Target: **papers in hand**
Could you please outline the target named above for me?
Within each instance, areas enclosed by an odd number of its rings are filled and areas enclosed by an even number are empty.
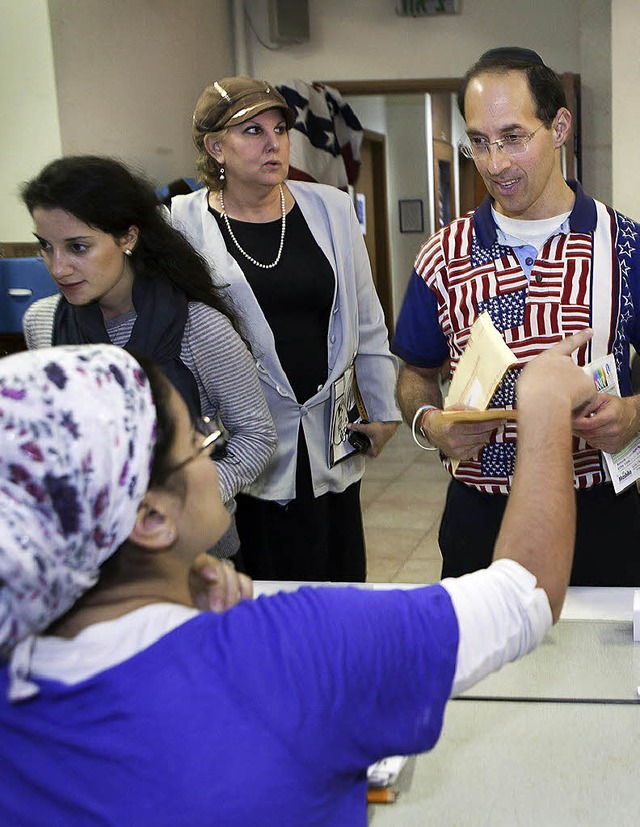
[[[636,435],[622,450],[611,454],[601,451],[616,494],[621,492],[640,478],[640,435]],[[620,396],[619,386],[614,356],[610,354],[595,361],[584,367],[584,371],[593,378],[599,393],[606,393],[611,395]]]
[[[517,360],[494,326],[488,313],[484,312],[476,320],[470,330],[469,339],[456,367],[445,402],[445,408],[455,404],[460,404],[470,408],[482,410],[486,409],[505,373]]]
[[[482,411],[486,409],[505,373],[517,360],[496,329],[488,313],[484,311],[471,326],[469,338],[452,378],[448,394],[444,402],[445,408],[458,404]],[[452,459],[452,469],[455,474],[459,462]]]
[[[328,462],[330,467],[345,459],[358,450],[349,442],[347,426],[350,423],[368,421],[367,413],[358,387],[354,363],[331,385],[331,416],[329,432],[329,441]]]
[[[385,787],[394,785],[397,781],[401,771],[408,759],[407,756],[392,756],[383,759],[370,766],[367,771],[367,777],[368,785],[372,787]]]

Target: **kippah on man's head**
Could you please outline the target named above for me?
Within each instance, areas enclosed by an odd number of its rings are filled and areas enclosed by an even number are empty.
[[[477,76],[484,73],[517,71],[525,73],[534,102],[537,117],[549,128],[559,109],[568,106],[561,79],[554,70],[547,66],[539,54],[531,49],[515,46],[502,46],[487,50],[480,57],[466,72],[458,92],[457,100],[460,113],[465,119],[465,96],[470,82]]]
[[[509,61],[518,61],[524,64],[536,64],[541,66],[545,65],[540,55],[533,50],[515,46],[508,46],[504,47],[499,47],[488,50],[482,54],[478,61],[478,65],[488,61],[492,63],[502,60]]]

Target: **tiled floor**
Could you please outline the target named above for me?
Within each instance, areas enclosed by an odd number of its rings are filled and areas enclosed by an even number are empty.
[[[441,557],[437,541],[437,534],[449,477],[440,464],[437,453],[420,450],[412,440],[408,427],[403,424],[378,458],[368,461],[361,492],[367,548],[368,582],[429,583],[440,579]]]

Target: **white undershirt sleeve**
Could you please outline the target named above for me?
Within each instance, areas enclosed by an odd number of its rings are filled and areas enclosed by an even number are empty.
[[[530,652],[541,642],[552,623],[552,614],[546,593],[537,584],[536,577],[514,560],[500,559],[489,567],[457,578],[447,578],[440,583],[449,593],[457,616],[459,628],[459,643],[452,695],[458,694],[510,661],[515,660]]]

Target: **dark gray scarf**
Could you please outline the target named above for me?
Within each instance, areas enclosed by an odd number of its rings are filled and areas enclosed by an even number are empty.
[[[181,345],[188,316],[188,301],[186,296],[169,282],[160,278],[152,279],[136,276],[133,283],[132,298],[137,317],[125,349],[132,354],[147,357],[157,364],[180,393],[194,418],[200,415],[200,401],[198,389],[194,376],[180,359]],[[53,345],[68,344],[111,343],[105,327],[101,310],[97,303],[83,306],[73,306],[62,296],[55,312],[53,332]]]

